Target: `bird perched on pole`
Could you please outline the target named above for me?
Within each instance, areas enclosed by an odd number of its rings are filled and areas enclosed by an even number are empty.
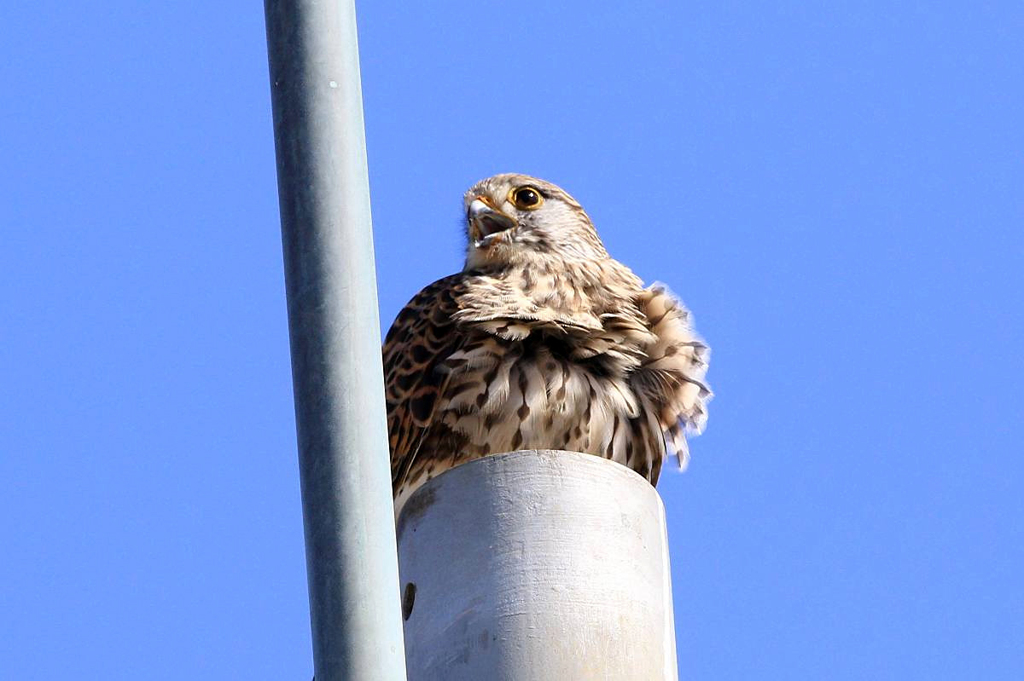
[[[465,269],[425,287],[401,310],[386,337],[383,352],[393,487],[397,513],[412,492],[429,479],[462,462],[492,454],[524,449],[563,449],[593,454],[626,465],[656,485],[665,454],[674,454],[683,468],[689,457],[685,435],[703,430],[711,393],[704,381],[710,350],[692,329],[687,309],[662,285],[647,287],[627,267],[609,256],[585,210],[568,193],[551,183],[520,174],[500,174],[477,183],[464,196],[468,242]]]

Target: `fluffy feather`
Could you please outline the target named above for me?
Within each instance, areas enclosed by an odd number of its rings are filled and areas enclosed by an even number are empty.
[[[587,452],[623,463],[656,484],[665,454],[675,454],[682,468],[689,458],[685,435],[700,433],[706,422],[710,390],[704,382],[710,351],[693,330],[687,309],[661,284],[647,288],[627,267],[609,257],[583,207],[557,186],[524,175],[499,175],[478,183],[465,195],[470,236],[465,270],[428,285],[401,311],[387,335],[383,351],[396,514],[410,494],[426,480],[466,460],[512,450],[552,448]],[[516,201],[516,191],[525,187],[539,194],[539,205],[525,206]],[[496,217],[507,230],[493,233],[494,221],[481,230],[474,209]]]

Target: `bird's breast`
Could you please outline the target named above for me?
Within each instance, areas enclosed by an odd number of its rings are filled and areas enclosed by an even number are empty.
[[[564,343],[526,342],[511,342],[484,336],[450,356],[446,370],[451,373],[440,408],[442,421],[465,442],[463,458],[516,450],[552,448],[594,453],[626,463],[624,439],[629,435],[630,421],[639,418],[639,408],[625,372],[613,370],[592,358],[577,360],[568,357]]]

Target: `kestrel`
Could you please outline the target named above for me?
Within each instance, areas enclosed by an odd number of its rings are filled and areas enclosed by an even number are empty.
[[[569,194],[551,183],[520,174],[501,174],[479,182],[464,195],[468,241],[465,270],[429,284],[404,307],[387,334],[383,351],[393,487],[397,514],[410,494],[427,480],[460,463],[490,454],[525,449],[563,449],[593,454],[626,465],[656,485],[665,454],[675,454],[682,468],[689,458],[685,435],[702,431],[711,392],[704,382],[710,351],[691,327],[688,310],[660,284],[645,288],[638,277],[607,253],[587,213]]]

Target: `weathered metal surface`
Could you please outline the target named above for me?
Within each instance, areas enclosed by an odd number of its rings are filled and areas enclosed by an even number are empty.
[[[545,450],[496,455],[464,464],[431,480],[411,497],[398,520],[398,539],[409,681],[459,680],[558,681],[588,680],[641,681],[677,679],[668,549],[663,505],[655,489],[637,474],[618,464],[589,455]]]

